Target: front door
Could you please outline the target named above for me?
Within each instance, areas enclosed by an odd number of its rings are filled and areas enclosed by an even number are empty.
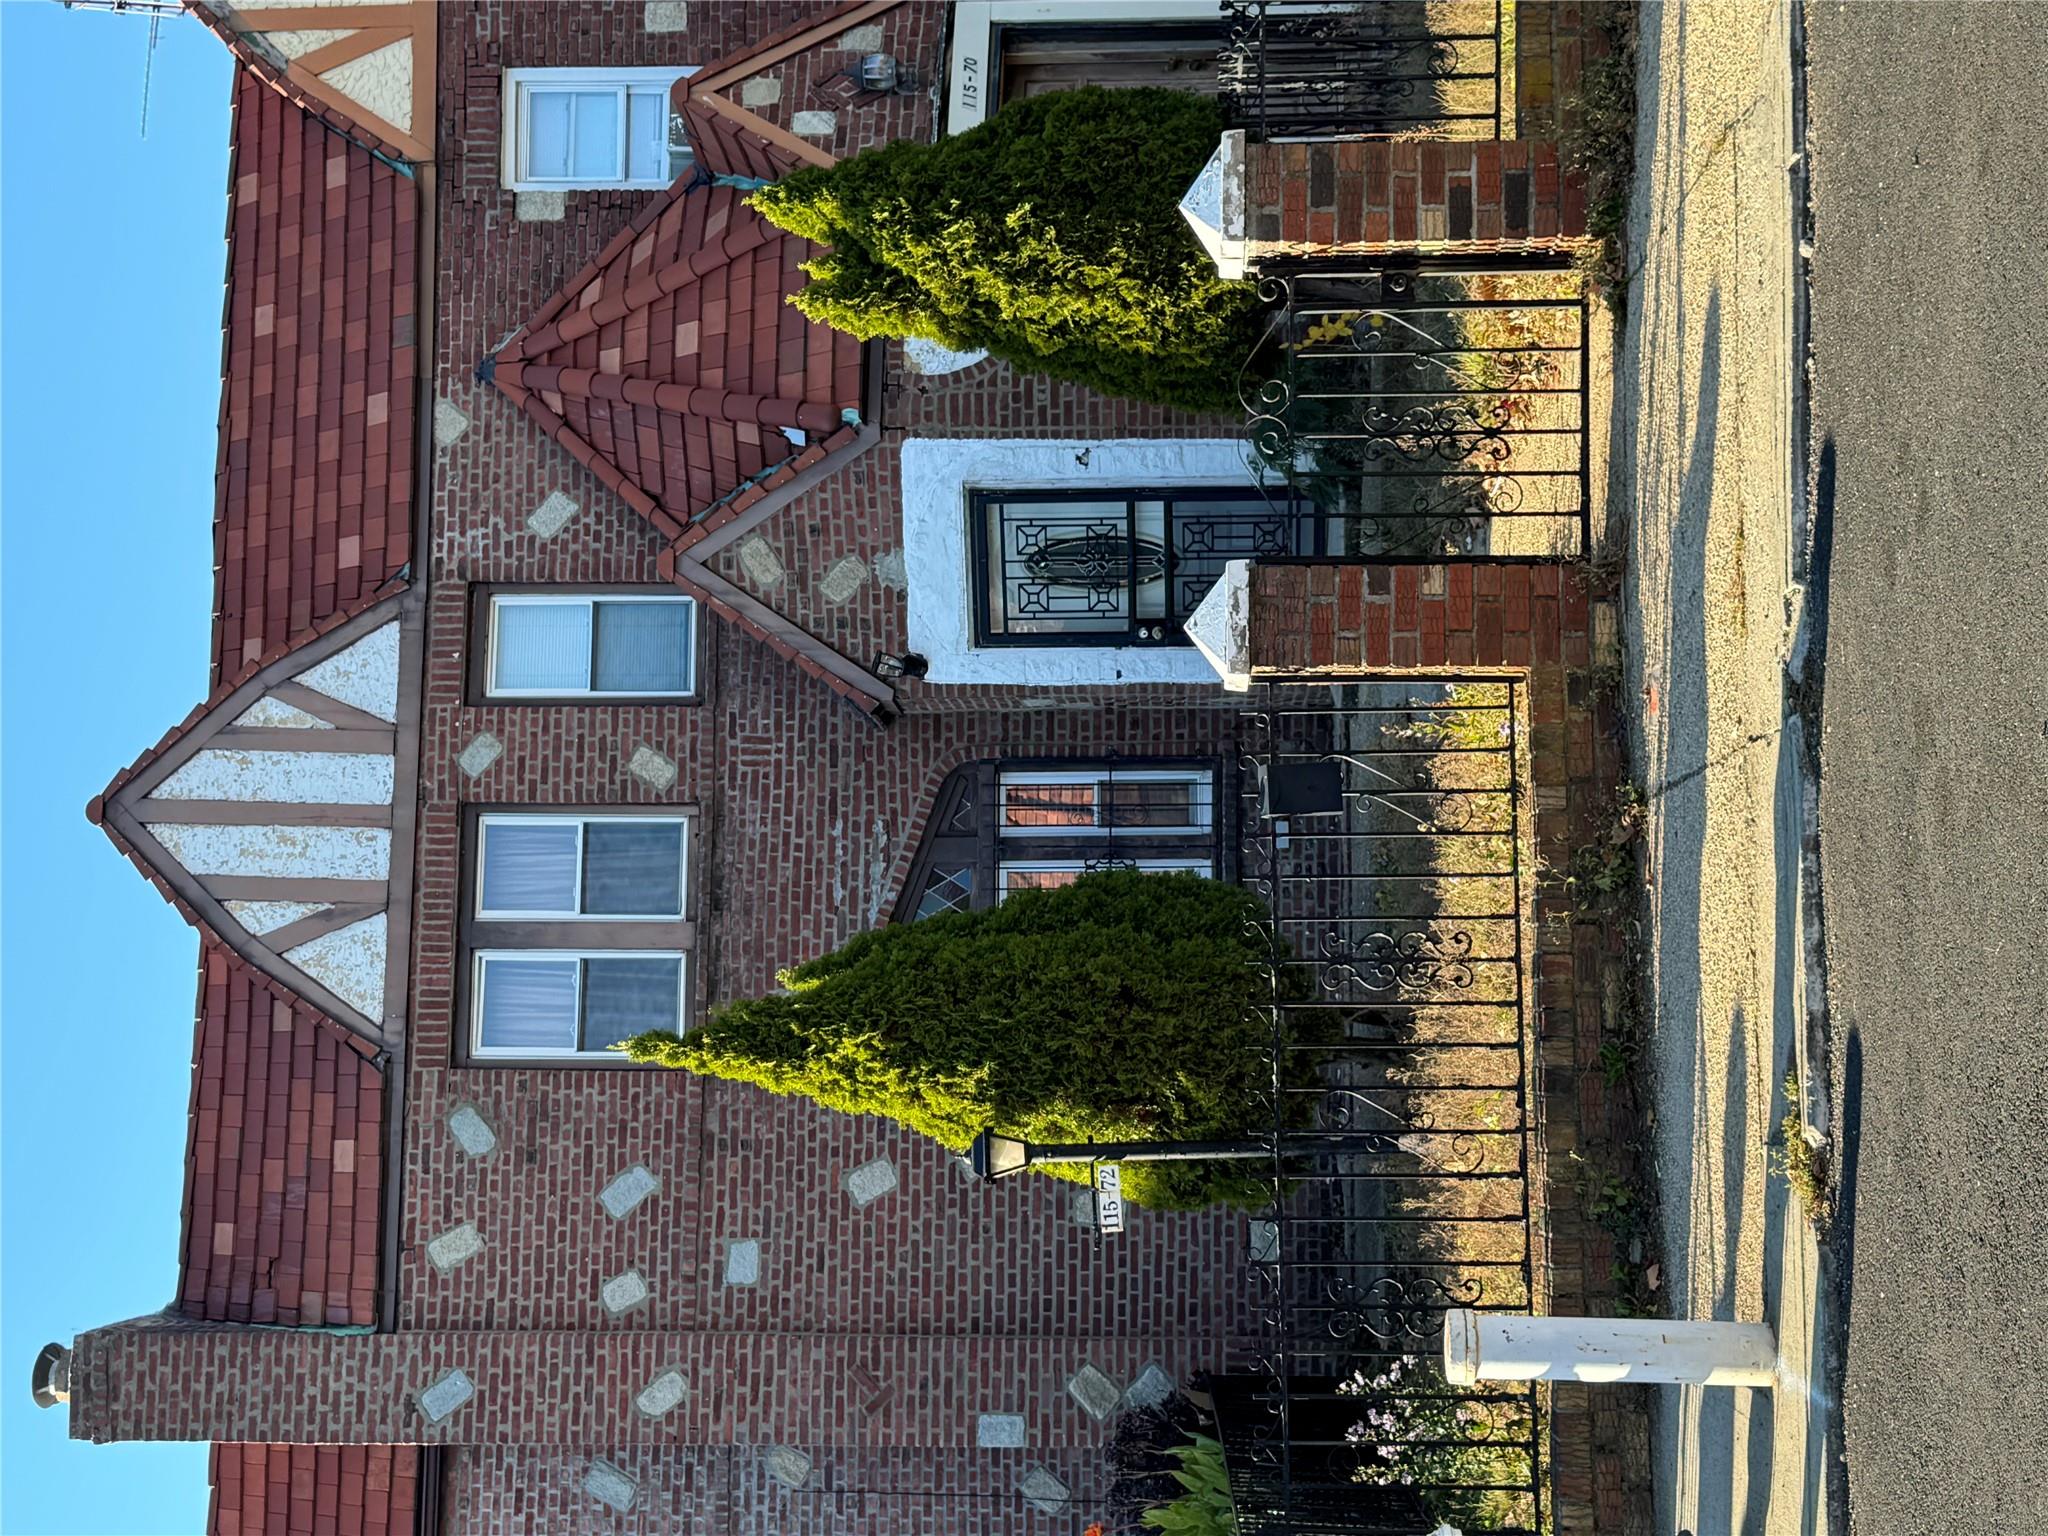
[[[1144,24],[1060,27],[1019,26],[1002,29],[998,42],[999,104],[1027,96],[1091,85],[1113,88],[1153,86],[1215,93],[1221,34],[1217,26],[1195,23],[1175,25]]]

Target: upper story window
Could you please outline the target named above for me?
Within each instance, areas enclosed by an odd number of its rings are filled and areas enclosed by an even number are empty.
[[[968,496],[975,588],[975,645],[1120,646],[1186,644],[1183,626],[1229,560],[1313,552],[1298,546],[1315,536],[1317,519],[1298,517],[1285,500],[1253,488],[1203,487],[1182,491],[1074,489],[972,491]]]
[[[650,68],[540,68],[507,70],[503,180],[514,190],[564,190],[610,188],[665,188],[688,169],[692,157],[669,110],[674,82],[694,72],[692,68]]]
[[[464,947],[468,968],[469,1055],[477,1059],[581,1058],[618,1062],[610,1045],[647,1030],[681,1031],[687,1012],[686,957],[694,935],[686,919],[688,818],[674,813],[491,812],[475,819],[470,897],[465,905]]]
[[[679,592],[572,592],[544,589],[515,592],[488,591],[480,615],[487,629],[482,637],[483,695],[493,700],[674,699],[694,696],[696,604]]]

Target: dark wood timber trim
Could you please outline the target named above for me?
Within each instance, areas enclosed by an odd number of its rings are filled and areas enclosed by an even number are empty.
[[[326,730],[284,727],[225,727],[214,733],[211,744],[220,748],[244,751],[352,753],[390,756],[395,752],[396,730],[387,725],[376,731],[337,728]]]
[[[270,690],[269,697],[291,705],[334,726],[351,729],[388,732],[394,730],[394,724],[366,711],[345,703],[298,681],[286,681],[278,684]]]
[[[431,488],[436,369],[425,363],[417,369],[412,473],[413,579],[400,598],[399,688],[394,769],[394,812],[386,908],[387,959],[383,1032],[389,1047],[383,1061],[385,1101],[378,1280],[378,1327],[395,1332],[399,1319],[399,1279],[403,1248],[403,1200],[406,1126],[411,1058],[409,1030],[420,780],[427,605],[432,565]],[[434,163],[416,168],[418,358],[435,358],[438,174]],[[437,126],[434,67],[438,20],[436,16],[414,33],[414,125],[426,138],[427,160],[433,159]],[[431,1520],[433,1531],[440,1527],[438,1477]],[[428,1486],[423,1465],[421,1488],[423,1499]],[[422,1531],[429,1519],[421,1503]]]
[[[148,798],[135,805],[136,815],[146,824],[326,826],[391,826],[393,811],[391,804],[304,802],[241,801]]]
[[[277,686],[389,624],[402,618],[399,595],[375,605],[323,635],[265,665],[225,696],[168,751],[145,766],[108,798],[109,806],[129,806],[151,794],[160,783],[231,726],[236,719]],[[305,738],[333,736],[336,732],[288,729],[277,733],[292,738],[278,750],[320,750],[305,745]],[[244,750],[254,749],[246,737],[237,744]],[[380,750],[387,755],[394,749],[388,742]],[[392,728],[380,720],[379,727],[388,733]]]
[[[338,903],[323,911],[310,914],[260,936],[264,943],[282,956],[292,949],[373,916],[384,909],[380,906],[364,903]]]
[[[199,876],[199,882],[209,894],[222,903],[230,900],[267,901],[273,900],[366,903],[380,906],[386,901],[387,883],[382,881],[327,878],[273,877],[237,875]]]
[[[146,863],[186,913],[210,930],[265,976],[327,1015],[337,1025],[383,1054],[388,1045],[381,1026],[277,953],[263,938],[250,934],[224,906],[228,900],[287,900],[362,903],[375,907],[386,905],[386,883],[379,881],[330,880],[244,876],[197,877],[179,863],[117,795],[107,803],[103,819]]]
[[[473,949],[648,950],[677,950],[693,948],[696,925],[687,921],[659,920],[522,920],[508,921],[475,919],[467,925],[466,946]]]

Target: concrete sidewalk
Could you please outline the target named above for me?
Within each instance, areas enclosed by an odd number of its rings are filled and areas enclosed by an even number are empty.
[[[1776,1328],[1788,1371],[1777,1392],[1665,1390],[1654,1441],[1660,1531],[1704,1535],[1825,1531],[1823,1299],[1815,1234],[1770,1159],[1787,1108],[1781,1086],[1802,1055],[1805,1009],[1799,903],[1803,750],[1783,686],[1793,551],[1794,223],[1792,8],[1769,0],[1723,0],[1711,6],[1645,5],[1639,59],[1638,163],[1632,200],[1627,325],[1616,359],[1609,496],[1625,521],[1627,679],[1636,772],[1648,795],[1644,953],[1653,965],[1654,1011],[1647,1047],[1654,1086],[1654,1153],[1664,1209],[1665,1270],[1658,1299],[1671,1316],[1764,1321]]]

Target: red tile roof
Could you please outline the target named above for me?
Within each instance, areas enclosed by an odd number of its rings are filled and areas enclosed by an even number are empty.
[[[412,545],[418,334],[415,182],[266,85],[245,65],[233,83],[227,275],[214,533],[217,566],[210,698],[110,784],[109,794],[174,746],[251,675],[393,594]],[[385,1086],[365,1043],[261,974],[203,924],[178,1311],[208,1320],[310,1325],[376,1323]],[[113,840],[198,925],[163,875],[117,834]],[[87,808],[99,822],[105,796]]]
[[[420,1450],[412,1446],[336,1446],[220,1444],[212,1448],[209,1472],[213,1490],[207,1530],[212,1536],[413,1536]]]
[[[859,341],[806,318],[786,300],[804,284],[800,265],[815,248],[779,230],[744,204],[744,191],[695,179],[681,182],[616,239],[499,354],[491,373],[498,387],[605,484],[672,540],[776,468],[814,449],[818,459],[855,431],[843,416],[861,405],[862,365]],[[782,429],[796,428],[807,442],[799,449]]]
[[[361,1055],[355,1038],[258,972],[209,934],[202,946],[178,1311],[205,1320],[293,1325],[374,1325],[377,1320],[378,1221],[383,1142],[381,1073]]]
[[[410,557],[418,354],[416,184],[411,178],[329,128],[264,84],[246,65],[235,75],[229,198],[228,275],[216,495],[215,684],[240,675],[263,654],[300,640],[322,619],[361,611]]]

